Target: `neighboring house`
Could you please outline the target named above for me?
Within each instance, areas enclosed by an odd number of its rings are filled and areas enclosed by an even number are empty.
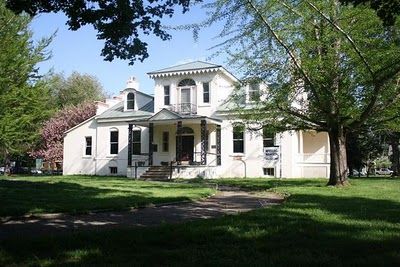
[[[148,166],[161,166],[172,165],[172,177],[204,177],[208,178],[229,177],[329,177],[330,162],[329,155],[329,142],[327,133],[320,133],[299,131],[287,132],[271,135],[265,131],[253,132],[237,126],[237,121],[227,107],[226,101],[234,89],[234,84],[239,81],[222,66],[198,61],[147,73],[155,82],[154,97],[141,92],[138,83],[133,79],[128,81],[127,86],[119,96],[99,104],[96,116],[69,130],[64,138],[64,174],[117,175],[132,177],[147,177],[148,173],[158,169]],[[251,102],[252,98],[260,95],[257,91],[261,87],[247,86],[246,102]]]

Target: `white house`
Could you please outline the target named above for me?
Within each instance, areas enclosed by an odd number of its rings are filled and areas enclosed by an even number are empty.
[[[280,133],[273,135],[263,134],[262,130],[255,132],[237,127],[237,120],[224,104],[232,92],[237,79],[222,66],[204,62],[197,61],[147,73],[155,82],[154,97],[140,91],[138,83],[133,79],[128,80],[126,89],[122,90],[120,95],[98,104],[97,115],[68,131],[64,139],[64,156],[63,171],[64,175],[77,174],[102,175],[121,175],[131,177],[182,177],[186,178],[201,177],[211,178],[228,177],[329,177],[330,158],[328,134],[322,133],[297,131]],[[247,102],[251,101],[259,87],[247,87]]]

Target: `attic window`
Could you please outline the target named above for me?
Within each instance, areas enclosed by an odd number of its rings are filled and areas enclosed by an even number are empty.
[[[190,79],[185,79],[181,81],[180,81],[178,85],[180,87],[190,86],[194,86],[196,85],[194,80]]]
[[[259,100],[260,94],[260,85],[257,83],[251,83],[249,86],[249,100],[251,101],[255,101]]]
[[[133,110],[134,108],[135,97],[134,93],[130,92],[132,93],[128,93],[127,98],[127,109],[129,110]]]

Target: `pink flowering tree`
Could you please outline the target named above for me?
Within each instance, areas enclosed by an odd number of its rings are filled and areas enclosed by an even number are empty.
[[[86,120],[92,117],[96,114],[96,104],[92,102],[86,102],[88,103],[83,103],[76,106],[70,106],[65,108],[60,111],[53,117],[44,123],[41,133],[41,144],[38,149],[32,152],[31,156],[35,158],[42,158],[46,161],[50,162],[61,161],[63,158],[63,143],[64,133],[68,130]]]

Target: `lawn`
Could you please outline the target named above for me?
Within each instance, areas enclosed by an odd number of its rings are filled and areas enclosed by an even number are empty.
[[[289,196],[284,204],[237,215],[174,225],[162,225],[158,227],[109,230],[100,233],[95,231],[32,239],[0,241],[0,265],[78,265],[82,266],[91,265],[202,266],[311,266],[319,265],[330,266],[400,266],[400,179],[384,178],[352,179],[350,187],[341,188],[325,186],[327,180],[317,179],[286,180],[258,179],[217,180],[219,184],[233,184],[259,190],[267,189],[283,193]]]
[[[0,178],[0,216],[15,216],[20,215],[59,212],[77,213],[93,210],[111,209],[116,210],[131,207],[143,206],[152,203],[154,204],[187,200],[191,200],[207,196],[215,191],[200,184],[184,184],[138,181],[125,178],[109,177],[73,176],[11,177],[5,177]]]

